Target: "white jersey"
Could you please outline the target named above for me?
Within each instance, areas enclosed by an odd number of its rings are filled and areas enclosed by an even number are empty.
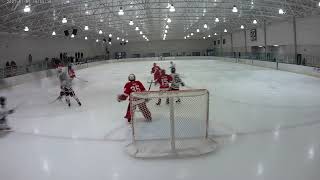
[[[176,73],[172,73],[171,76],[172,77],[171,88],[174,89],[178,90],[180,86],[180,84],[182,84],[183,83],[180,77],[180,75]]]
[[[60,80],[60,85],[61,87],[71,89],[72,87],[72,80],[68,75],[66,72],[62,72],[58,74],[59,82]]]

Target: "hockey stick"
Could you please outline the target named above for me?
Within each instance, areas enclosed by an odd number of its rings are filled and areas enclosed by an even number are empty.
[[[77,79],[84,82],[88,83],[89,81],[76,77],[75,78]]]
[[[151,82],[147,82],[150,83],[148,90],[149,91],[150,91],[152,84],[156,82],[152,82],[154,81],[152,79]]]
[[[48,103],[51,104],[52,104],[56,102],[56,101],[60,99],[60,97],[63,98],[60,96],[59,95],[56,99]]]

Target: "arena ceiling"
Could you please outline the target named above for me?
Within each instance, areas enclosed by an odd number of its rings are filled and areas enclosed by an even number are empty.
[[[26,33],[37,36],[46,36],[51,37],[54,30],[57,36],[64,36],[64,30],[75,29],[79,29],[76,38],[82,38],[86,37],[94,39],[108,38],[109,34],[112,34],[112,41],[119,37],[121,42],[122,39],[131,41],[162,40],[166,33],[166,39],[176,39],[191,38],[201,38],[223,33],[241,30],[241,26],[247,28],[262,25],[264,21],[268,22],[279,21],[287,19],[290,20],[293,16],[300,17],[315,15],[319,14],[320,10],[320,5],[318,0],[0,0],[0,31],[12,33]],[[62,23],[62,18],[66,18],[67,23]],[[25,27],[28,27],[29,32],[25,32]],[[121,8],[123,11],[123,15],[119,14]],[[30,8],[30,12],[26,9],[26,5]],[[85,30],[85,26],[88,26],[88,30]],[[128,24],[131,20],[133,25]],[[257,24],[252,23],[256,20]],[[135,31],[138,26],[139,30]]]

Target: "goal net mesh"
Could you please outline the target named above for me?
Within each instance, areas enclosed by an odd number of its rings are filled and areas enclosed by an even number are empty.
[[[130,155],[143,158],[179,156],[179,157],[200,155],[211,152],[216,148],[216,144],[214,140],[208,137],[209,121],[208,117],[209,111],[209,92],[206,90],[186,90],[184,91],[158,91],[133,93],[130,97],[132,120],[132,143],[127,146],[127,150]],[[161,104],[159,104],[159,99],[161,99]]]

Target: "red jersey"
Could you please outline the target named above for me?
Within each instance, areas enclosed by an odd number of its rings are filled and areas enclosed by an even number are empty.
[[[161,68],[158,66],[154,66],[153,68],[152,66],[152,70],[151,73],[158,73],[159,72]]]
[[[131,81],[127,83],[126,84],[124,88],[124,93],[127,97],[128,96],[133,92],[141,92],[145,91],[145,87],[143,85],[140,81]]]
[[[69,69],[68,72],[68,73],[71,78],[75,78],[76,77],[75,72],[73,69]]]
[[[170,75],[164,74],[165,75],[161,75],[157,80],[157,81],[160,85],[160,89],[168,89],[170,86],[170,82],[172,82],[172,77]]]

